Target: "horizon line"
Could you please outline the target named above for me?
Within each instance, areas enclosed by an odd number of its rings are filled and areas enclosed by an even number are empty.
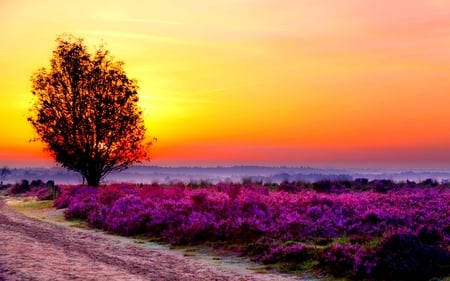
[[[241,168],[246,169],[250,168],[269,169],[301,169],[324,170],[339,170],[343,171],[354,170],[364,170],[368,171],[373,170],[386,170],[393,171],[393,170],[405,172],[410,171],[414,172],[415,171],[438,170],[448,170],[450,173],[450,167],[386,167],[349,167],[327,166],[284,165],[243,164],[223,165],[165,165],[143,164],[137,164],[131,166],[125,170],[112,172],[115,173],[120,173],[133,168],[151,168],[174,169],[224,169]],[[38,170],[61,169],[76,173],[77,172],[61,166],[56,165],[44,167],[19,167],[4,165],[1,168],[5,167],[10,170]]]

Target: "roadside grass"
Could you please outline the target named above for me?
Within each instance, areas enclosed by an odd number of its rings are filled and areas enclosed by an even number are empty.
[[[59,223],[66,223],[67,221],[64,217],[64,210],[58,210],[54,208],[54,200],[42,200],[40,201],[33,197],[28,197],[8,196],[6,204],[18,212],[28,217],[35,219],[54,222]],[[80,224],[88,224],[83,221],[78,219],[75,221],[79,221]]]
[[[27,211],[35,211],[42,210],[53,209],[53,200],[47,200],[37,201],[29,197],[21,197],[23,198],[16,197],[14,201],[11,201],[10,206],[16,210],[20,212]]]

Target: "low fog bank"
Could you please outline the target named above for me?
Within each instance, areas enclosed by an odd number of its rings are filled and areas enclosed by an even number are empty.
[[[283,181],[300,181],[313,182],[321,180],[350,180],[358,178],[367,178],[368,180],[381,179],[389,179],[397,182],[409,180],[419,182],[429,178],[441,182],[450,182],[450,169],[419,169],[415,170],[387,169],[331,169],[304,167],[273,167],[251,166],[213,167],[207,168],[201,167],[169,167],[147,166],[136,166],[119,173],[112,173],[105,178],[102,183],[106,184],[115,183],[130,183],[143,184],[156,182],[160,183],[183,182],[187,183],[205,181],[213,183],[222,182],[240,182],[245,179],[256,181],[279,183]],[[82,184],[82,177],[77,173],[72,172],[62,168],[58,168],[38,169],[34,168],[26,169],[16,169],[10,168],[11,173],[6,178],[2,179],[4,183],[17,183],[24,179],[30,181],[39,179],[45,182],[51,180],[58,184]]]

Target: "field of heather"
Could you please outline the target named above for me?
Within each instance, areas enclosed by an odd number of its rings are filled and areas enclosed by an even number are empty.
[[[64,186],[55,202],[56,208],[65,208],[65,218],[86,220],[91,227],[126,236],[143,235],[154,241],[167,242],[173,245],[195,245],[213,248],[248,257],[269,267],[284,272],[296,273],[308,271],[341,278],[403,280],[428,280],[434,277],[448,277],[450,273],[450,185],[440,185],[433,181],[397,183],[389,181],[374,181],[357,180],[337,182],[322,181],[313,184],[300,182],[273,184],[252,183],[184,184],[136,186],[128,184],[112,185],[98,188],[78,186]]]
[[[163,185],[158,184],[146,185],[119,184],[99,187],[75,186],[61,186],[59,195],[54,202],[56,208],[63,209],[65,218],[69,220],[84,220],[89,226],[114,234],[144,237],[152,241],[168,243],[174,246],[214,250],[220,254],[245,256],[270,269],[296,274],[307,274],[311,276],[373,280],[428,280],[435,277],[450,279],[450,185],[427,180],[417,184],[413,182],[396,183],[386,180],[373,180],[358,179],[353,181],[285,182],[278,184],[250,182],[210,184],[206,181]],[[49,199],[49,191],[41,181],[23,181],[6,189],[6,194],[32,196],[40,199]]]

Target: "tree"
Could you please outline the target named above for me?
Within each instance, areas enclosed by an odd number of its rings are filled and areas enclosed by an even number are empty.
[[[0,178],[1,180],[0,184],[3,184],[3,181],[7,179],[8,179],[8,178],[11,174],[11,170],[6,166],[4,166],[1,170],[0,174]]]
[[[83,39],[77,38],[70,35],[64,35],[57,38],[57,46],[50,61],[50,69],[42,68],[32,75],[32,92],[34,99],[28,119],[38,136],[34,139],[46,143],[47,149],[58,163],[69,169],[80,173],[86,180],[88,185],[98,186],[101,179],[110,172],[123,170],[135,163],[148,158],[148,146],[152,143],[146,141],[144,124],[141,111],[138,105],[137,81],[128,78],[123,69],[123,62],[114,60],[102,45],[93,54],[89,54]]]

